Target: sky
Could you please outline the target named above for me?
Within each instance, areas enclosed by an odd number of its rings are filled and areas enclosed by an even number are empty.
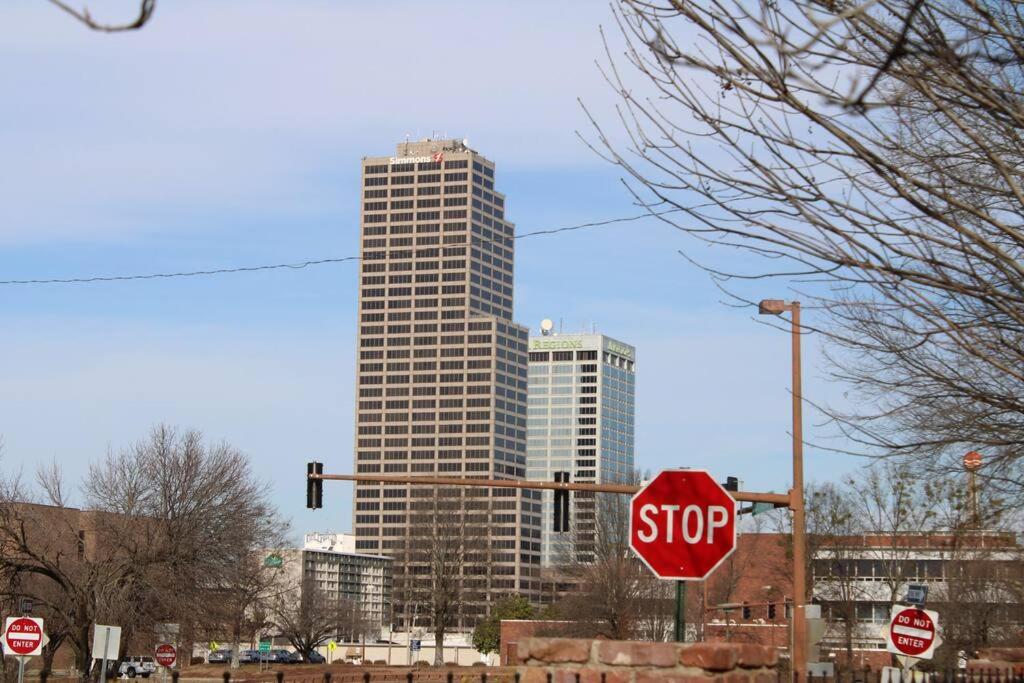
[[[128,35],[93,33],[42,0],[8,0],[0,9],[0,281],[179,272],[346,257],[358,254],[359,159],[390,154],[399,141],[442,135],[461,138],[497,164],[496,187],[507,195],[507,216],[523,233],[641,214],[617,171],[587,146],[595,135],[580,104],[614,127],[615,99],[597,66],[604,58],[602,25],[613,55],[620,51],[609,6],[593,2],[333,2],[309,0],[161,0],[149,25]],[[320,459],[328,472],[352,472],[357,269],[350,263],[217,276],[60,285],[0,285],[0,427],[5,471],[56,461],[74,488],[91,462],[144,437],[158,423],[196,430],[244,450],[295,532],[350,529],[351,484],[327,483],[321,511],[304,510],[305,462]],[[541,318],[552,318],[568,332],[595,329],[637,346],[637,468],[701,467],[720,477],[739,476],[747,489],[784,491],[789,485],[789,339],[747,310],[728,307],[716,285],[678,253],[697,248],[688,238],[649,218],[519,241],[516,246],[515,319],[536,330]],[[816,403],[843,403],[842,388],[827,382],[818,338],[805,338],[805,394]],[[864,465],[858,460],[809,447],[806,478],[825,481]],[[133,0],[97,0],[88,6],[97,19],[123,20],[138,6]],[[790,298],[786,283],[766,281],[751,296]],[[828,435],[810,410],[806,425],[809,442]]]

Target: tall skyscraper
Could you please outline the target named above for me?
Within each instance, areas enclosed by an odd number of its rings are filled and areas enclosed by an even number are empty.
[[[553,481],[558,472],[573,482],[600,483],[628,482],[634,473],[635,375],[636,351],[634,347],[601,334],[557,334],[529,338],[529,380],[527,473],[529,479]],[[569,502],[571,524],[568,530],[554,531],[553,491],[543,491],[542,565],[549,568],[570,562],[570,552],[576,551],[578,560],[586,560],[587,545],[579,540],[592,533],[601,508],[596,497],[588,492],[573,492]]]
[[[356,472],[473,478],[524,478],[526,462],[527,329],[512,322],[514,229],[505,218],[505,195],[494,190],[495,165],[459,140],[429,140],[399,144],[394,156],[362,159],[361,282],[355,465]],[[451,624],[457,628],[471,628],[497,597],[514,591],[529,595],[539,588],[540,492],[500,488],[431,487],[361,483],[356,486],[354,523],[357,551],[393,555],[395,625],[428,625],[424,593],[431,581],[431,548],[439,548],[438,529],[472,539],[450,569],[461,577],[464,603]]]

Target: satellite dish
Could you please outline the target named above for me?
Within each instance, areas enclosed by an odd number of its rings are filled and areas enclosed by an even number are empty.
[[[545,319],[541,321],[540,326],[542,334],[546,336],[550,334],[553,328],[553,321],[550,319]]]

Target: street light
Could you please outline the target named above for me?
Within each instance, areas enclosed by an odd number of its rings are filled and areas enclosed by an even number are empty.
[[[786,312],[790,313],[792,357],[792,448],[793,482],[789,495],[789,506],[793,514],[793,542],[794,550],[792,636],[791,662],[795,681],[799,683],[806,679],[807,674],[806,587],[805,527],[803,482],[801,347],[800,314],[800,303],[796,301],[788,303],[778,299],[766,299],[759,302],[758,311],[760,315],[780,315]]]

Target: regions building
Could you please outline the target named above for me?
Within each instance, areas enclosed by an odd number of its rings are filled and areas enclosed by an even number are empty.
[[[529,349],[527,438],[527,475],[530,480],[564,481],[592,483],[623,483],[632,480],[635,463],[635,391],[636,351],[634,347],[601,334],[546,334],[530,338]],[[586,560],[586,546],[580,539],[592,530],[602,507],[592,493],[573,491],[569,501],[569,529],[555,530],[554,491],[543,491],[542,566],[549,567],[566,564],[573,546]]]
[[[457,139],[399,143],[394,155],[363,158],[355,462],[356,473],[373,474],[522,479],[526,474],[527,329],[513,322],[514,227],[505,217],[505,196],[495,189],[495,164]],[[540,493],[507,488],[434,487],[360,482],[355,486],[354,513],[356,551],[394,557],[395,626],[427,626],[423,605],[429,604],[431,552],[451,545],[452,535],[472,541],[451,556],[450,572],[458,576],[464,596],[452,625],[457,629],[472,628],[499,596],[516,591],[532,597],[538,591],[540,552]]]

